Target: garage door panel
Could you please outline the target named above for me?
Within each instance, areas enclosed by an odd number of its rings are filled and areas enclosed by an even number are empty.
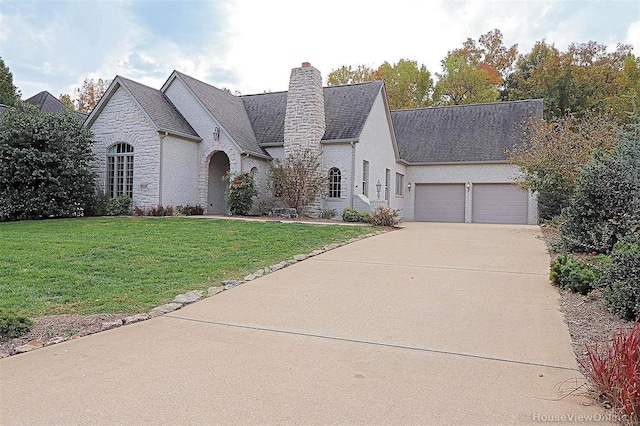
[[[514,184],[474,184],[472,194],[472,222],[477,223],[522,224],[527,224],[528,202],[528,197],[527,193],[522,191]]]
[[[419,221],[444,222],[455,222],[460,223],[464,222],[465,216],[465,184],[417,184],[415,187],[415,205],[414,220]]]

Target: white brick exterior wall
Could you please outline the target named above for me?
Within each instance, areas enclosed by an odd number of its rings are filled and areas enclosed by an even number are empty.
[[[198,180],[197,184],[198,198],[198,205],[207,206],[208,198],[209,161],[214,152],[223,151],[229,158],[231,171],[239,172],[241,167],[240,152],[238,148],[231,138],[222,127],[200,103],[195,99],[190,91],[179,79],[175,78],[166,90],[165,94],[188,121],[193,128],[203,140],[199,144],[197,171]],[[220,129],[219,141],[215,141],[213,135],[215,126]]]
[[[323,174],[328,177],[329,169],[335,167],[339,169],[341,173],[341,198],[332,198],[324,197],[322,205],[322,209],[335,209],[337,212],[337,218],[341,217],[343,208],[352,206],[353,186],[352,170],[354,147],[349,143],[326,143],[322,145]]]
[[[181,205],[193,205],[198,204],[198,166],[199,143],[183,139],[168,135],[162,139],[162,162],[161,177],[162,185],[159,204],[176,206]]]
[[[519,168],[515,165],[500,163],[494,164],[465,164],[443,165],[414,165],[407,167],[408,174],[405,179],[406,183],[411,183],[412,187],[411,191],[405,192],[406,206],[405,220],[414,221],[415,185],[422,183],[471,183],[470,188],[466,191],[465,202],[465,222],[471,222],[472,212],[472,184],[477,183],[513,183],[520,173]],[[537,224],[537,198],[529,192],[528,207],[528,224]]]
[[[405,184],[407,171],[405,166],[396,161],[391,134],[391,128],[381,91],[375,100],[369,116],[366,121],[359,141],[356,145],[355,166],[355,193],[362,194],[363,164],[364,159],[369,162],[369,186],[368,191],[370,200],[377,200],[376,184],[379,180],[382,185],[380,200],[384,199],[385,169],[390,169],[391,177],[389,207],[396,209],[401,209],[400,216],[405,217],[406,213],[405,198],[407,194],[405,189],[404,196],[395,196],[395,182],[396,172],[405,175]]]
[[[90,128],[94,134],[96,142],[92,147],[96,160],[97,181],[101,190],[105,190],[106,184],[106,169],[107,161],[106,156],[108,148],[115,144],[123,142],[132,145],[134,149],[133,198],[133,205],[147,207],[157,205],[159,201],[159,191],[160,137],[148,121],[145,115],[125,89],[119,87]]]

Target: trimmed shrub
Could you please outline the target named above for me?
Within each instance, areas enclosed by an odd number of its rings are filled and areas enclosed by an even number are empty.
[[[163,206],[159,204],[158,206],[148,207],[150,208],[138,207],[136,206],[134,209],[134,216],[154,216],[158,217],[163,216],[172,216],[174,213],[174,208],[170,205]]]
[[[368,220],[369,223],[375,226],[396,226],[400,221],[399,214],[400,210],[391,208],[384,206],[377,206],[371,214]]]
[[[624,242],[618,242],[614,247],[611,255],[612,261],[603,278],[606,286],[603,292],[603,296],[608,303],[611,311],[625,319],[634,319],[640,317],[640,244],[636,244]]]
[[[264,198],[258,200],[257,207],[257,213],[262,216],[266,216],[271,215],[273,209],[279,206],[277,199],[273,198]]]
[[[337,216],[337,211],[334,209],[322,209],[320,213],[320,218],[327,219],[332,219]]]
[[[109,200],[109,196],[104,192],[100,191],[92,196],[88,208],[85,212],[85,216],[102,216],[106,215],[106,206]]]
[[[110,198],[107,202],[105,206],[105,211],[106,215],[113,216],[126,215],[130,214],[130,207],[132,200],[131,198],[125,195],[121,195],[114,198]]]
[[[0,312],[0,340],[6,340],[19,337],[29,332],[34,324],[30,318],[10,312]]]
[[[351,208],[345,206],[342,213],[342,220],[346,222],[368,222],[369,218],[369,214],[365,212],[361,212]]]
[[[227,172],[222,178],[228,182],[228,186],[226,196],[230,214],[235,215],[248,215],[251,209],[253,202],[253,198],[258,195],[253,178],[249,172],[237,173]]]
[[[190,216],[195,215],[203,215],[204,213],[204,209],[202,206],[198,205],[188,205],[184,206],[177,206],[174,214]]]
[[[599,255],[589,259],[582,260],[578,260],[569,255],[564,254],[559,256],[551,262],[550,273],[550,279],[553,284],[565,289],[585,295],[600,286],[604,272],[608,265],[611,261],[609,257],[604,255]]]
[[[603,350],[596,348],[587,348],[588,361],[581,361],[581,365],[585,370],[589,379],[595,388],[601,400],[608,402],[613,408],[621,419],[625,419],[628,424],[640,424],[640,325],[637,321],[631,330],[619,330],[614,336],[612,343]]]

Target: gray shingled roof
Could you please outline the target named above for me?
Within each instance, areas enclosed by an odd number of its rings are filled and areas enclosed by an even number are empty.
[[[42,112],[51,113],[57,113],[63,109],[67,107],[57,98],[51,94],[47,91],[43,91],[25,100],[25,102],[35,106]],[[76,112],[76,114],[80,119],[85,120],[88,115],[80,112]]]
[[[542,117],[543,101],[539,100],[531,100],[482,104],[392,111],[391,115],[401,159],[414,163],[482,162],[487,161],[506,161],[505,149],[523,141],[524,131],[523,125],[529,117],[536,116]]]
[[[325,108],[326,132],[321,140],[355,139],[359,137],[365,122],[370,112],[377,95],[380,91],[383,84],[381,81],[370,82],[350,85],[325,87],[323,91]],[[282,145],[284,141],[284,122],[286,107],[287,92],[278,92],[261,94],[241,96],[254,132],[260,145]]]
[[[251,154],[268,155],[259,145],[248,117],[242,99],[238,97],[181,73],[176,72],[195,94],[214,117],[219,121],[221,125],[244,151]]]
[[[151,119],[157,128],[171,132],[175,132],[195,137],[200,137],[191,126],[164,94],[160,91],[125,78],[119,76],[120,81],[138,102]]]

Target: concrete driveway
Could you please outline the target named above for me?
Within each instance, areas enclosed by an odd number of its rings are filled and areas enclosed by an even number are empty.
[[[570,392],[584,382],[577,368],[555,290],[548,282],[548,256],[536,226],[406,223],[404,228],[336,249],[159,318],[0,360],[0,423],[5,424],[425,424],[513,424],[561,421],[585,424],[591,419],[600,421],[605,412],[587,403],[582,391]]]

